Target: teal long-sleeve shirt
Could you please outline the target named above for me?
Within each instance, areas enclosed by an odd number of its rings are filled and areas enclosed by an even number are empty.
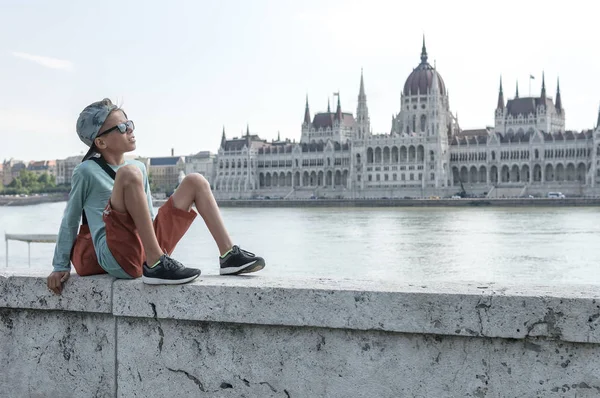
[[[110,198],[115,181],[94,161],[85,161],[78,165],[73,171],[70,196],[64,213],[59,231],[52,264],[54,271],[71,271],[70,256],[71,250],[77,235],[83,210],[85,211],[91,233],[93,243],[99,264],[104,268],[109,268],[113,269],[119,266],[109,249],[106,242],[106,233],[103,218],[103,212]],[[118,166],[108,165],[116,172],[120,167],[131,164],[136,166],[141,170],[151,216],[154,220],[154,214],[149,183],[145,165],[137,160],[128,160]]]

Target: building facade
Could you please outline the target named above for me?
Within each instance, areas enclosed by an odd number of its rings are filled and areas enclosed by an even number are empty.
[[[600,113],[597,128],[579,132],[565,130],[565,115],[558,81],[554,98],[548,95],[544,77],[539,97],[520,97],[517,85],[514,97],[505,101],[501,79],[493,127],[470,130],[461,130],[457,117],[452,114],[446,86],[436,67],[429,64],[424,41],[419,63],[408,77],[401,93],[401,108],[393,115],[389,133],[372,134],[363,76],[361,72],[356,114],[343,112],[338,98],[336,110],[316,114],[312,120],[307,97],[299,143],[279,139],[268,142],[247,131],[245,136],[228,140],[223,132],[216,163],[214,190],[216,196],[222,198],[246,198],[262,196],[289,198],[323,197],[336,198],[424,197],[453,195],[499,197],[546,196],[548,192],[557,191],[570,196],[594,196],[599,194],[600,172]]]
[[[72,177],[73,171],[77,165],[81,162],[82,156],[73,156],[62,159],[56,160],[56,181],[57,185],[70,185]]]
[[[2,181],[4,186],[7,186],[12,183],[13,180],[20,175],[21,170],[27,169],[27,164],[23,161],[12,159],[3,161],[3,179]]]
[[[49,176],[53,176],[56,180],[57,174],[57,160],[45,160],[43,161],[33,161],[28,163],[27,169],[35,174],[39,177],[44,174],[48,174]]]
[[[180,173],[185,171],[185,158],[181,156],[172,156],[168,157],[151,157],[146,160],[146,166],[149,178],[152,185],[152,192],[157,194],[162,193],[170,194],[175,190],[179,183]]]
[[[186,175],[192,173],[198,173],[204,176],[211,186],[213,186],[214,180],[215,167],[216,159],[216,155],[208,151],[201,151],[194,155],[185,157],[185,167],[184,171]]]

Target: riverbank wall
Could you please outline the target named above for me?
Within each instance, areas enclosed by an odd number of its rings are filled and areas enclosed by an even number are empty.
[[[510,199],[467,198],[463,199],[312,199],[300,200],[278,199],[260,199],[251,200],[247,199],[235,200],[218,200],[218,206],[223,207],[336,207],[474,207],[481,206],[486,207],[490,206],[497,207],[538,207],[600,206],[600,198],[578,198],[556,199],[536,198],[532,199],[520,198]],[[159,207],[167,200],[154,200],[154,206]]]
[[[60,193],[58,194],[50,194],[46,196],[29,196],[25,197],[15,196],[0,196],[0,206],[23,206],[57,202],[68,201],[69,193]]]

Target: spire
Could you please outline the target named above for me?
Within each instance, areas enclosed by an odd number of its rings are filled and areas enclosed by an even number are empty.
[[[596,128],[599,128],[600,126],[600,108],[599,106],[598,118]]]
[[[304,119],[304,124],[309,125],[310,125],[311,122],[309,108],[308,99],[308,95],[306,95],[306,101]]]
[[[359,92],[359,101],[362,99],[366,100],[366,96],[364,88],[363,69],[362,67],[361,69],[360,87]]]
[[[428,57],[427,54],[425,42],[425,37],[423,33],[423,40],[421,56],[421,64],[426,64],[427,62]]]
[[[330,105],[329,96],[328,99],[327,112],[329,113],[331,112],[330,107]]]
[[[559,80],[557,77],[557,85],[556,102],[555,106],[556,110],[560,113],[562,113],[562,104],[560,90]]]
[[[515,98],[519,98],[518,84],[518,80],[517,79],[516,86],[516,91]]]
[[[280,142],[281,141],[280,138],[280,131],[278,131],[277,141]]]
[[[246,137],[249,137],[250,134],[249,129],[249,124],[247,124]]]
[[[546,94],[545,81],[545,75],[543,71],[542,76],[542,84],[541,93],[542,105],[545,105]]]
[[[222,136],[221,141],[221,148],[224,148],[226,143],[225,127],[223,126]]]
[[[339,91],[336,94],[338,98],[336,113],[335,117],[336,119],[341,121],[342,114],[341,107]]]
[[[503,91],[502,82],[502,78],[500,75],[500,80],[499,91],[498,100],[497,109],[504,109],[505,104],[504,103]]]
[[[364,86],[363,70],[361,69],[360,87],[359,90],[358,101],[356,115],[356,119],[358,123],[357,135],[356,136],[357,138],[362,139],[369,134],[370,122],[367,103],[367,99]]]

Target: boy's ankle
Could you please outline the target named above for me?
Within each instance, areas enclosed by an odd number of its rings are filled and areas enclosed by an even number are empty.
[[[161,254],[157,256],[156,255],[152,256],[148,256],[146,260],[146,264],[148,267],[152,267],[156,265],[156,264],[160,262],[160,257],[161,259],[162,254]]]

